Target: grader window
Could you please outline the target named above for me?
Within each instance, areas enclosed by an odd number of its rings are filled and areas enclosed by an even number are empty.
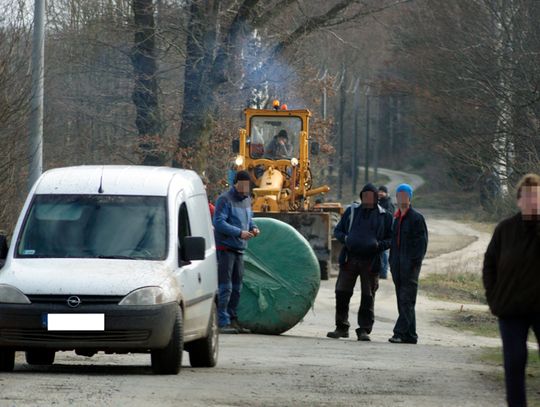
[[[302,129],[302,122],[301,118],[292,116],[275,119],[262,116],[255,116],[251,118],[249,144],[249,150],[251,158],[285,159],[289,159],[293,157],[298,157],[299,151],[299,136]]]

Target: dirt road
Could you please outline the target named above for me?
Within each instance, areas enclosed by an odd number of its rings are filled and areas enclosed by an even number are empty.
[[[388,343],[397,314],[393,286],[390,280],[381,281],[376,301],[376,322],[371,342],[357,342],[354,337],[345,341],[328,339],[324,336],[333,326],[335,279],[322,282],[315,305],[302,322],[282,336],[240,335],[221,336],[221,350],[218,367],[211,369],[193,369],[187,365],[187,353],[182,372],[177,376],[156,376],[151,373],[149,355],[98,355],[92,358],[80,357],[71,352],[58,353],[55,365],[48,367],[34,367],[25,364],[22,353],[17,356],[15,371],[10,374],[0,374],[0,406],[125,406],[359,406],[504,406],[504,390],[485,377],[495,369],[480,363],[477,358],[483,346],[499,346],[499,340],[478,337],[439,326],[436,321],[448,310],[457,309],[460,305],[429,300],[421,295],[418,300],[417,316],[420,341],[418,345],[396,345]],[[435,213],[427,213],[427,221],[432,240],[448,244],[435,244],[424,264],[422,273],[438,272],[446,267],[463,267],[463,258],[476,265],[490,237],[455,221],[443,219]],[[359,292],[353,297],[352,310],[358,309]],[[462,241],[473,242],[464,247]],[[351,323],[356,319],[351,313]]]
[[[186,364],[179,376],[153,376],[149,367],[149,356],[141,355],[114,356],[101,355],[87,359],[69,352],[59,353],[55,366],[38,368],[25,365],[22,355],[18,355],[15,373],[0,375],[0,406],[54,405],[167,406],[315,406],[341,405],[400,406],[503,406],[503,390],[484,377],[494,368],[480,364],[476,358],[482,346],[498,346],[499,341],[456,332],[438,325],[435,320],[448,309],[457,309],[460,305],[419,298],[417,315],[420,340],[419,345],[394,345],[387,342],[397,315],[392,281],[382,280],[376,303],[376,323],[370,344],[353,340],[333,340],[325,338],[325,333],[333,327],[334,279],[323,282],[314,307],[300,324],[282,336],[240,335],[222,336],[219,366],[213,369],[192,369]],[[427,217],[432,237],[445,233],[451,224],[455,233],[478,233],[453,221]],[[438,256],[425,262],[423,273],[435,272]],[[359,292],[353,298],[352,309],[357,309],[359,302]]]

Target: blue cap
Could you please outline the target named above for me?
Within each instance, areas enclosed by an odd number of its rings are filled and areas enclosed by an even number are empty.
[[[396,194],[400,192],[406,192],[411,200],[413,196],[413,189],[409,184],[405,184],[405,183],[399,185],[396,190]]]

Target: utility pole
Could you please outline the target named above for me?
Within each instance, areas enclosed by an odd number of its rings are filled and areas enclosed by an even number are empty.
[[[369,84],[366,89],[366,129],[365,152],[365,183],[369,183],[369,150],[370,128],[370,89]]]
[[[359,130],[358,125],[360,110],[360,101],[359,82],[358,78],[354,90],[354,127],[353,142],[352,165],[352,192],[354,198],[357,194],[358,172],[358,146]]]
[[[343,65],[342,75],[343,75],[340,87],[340,93],[339,116],[339,159],[338,192],[338,199],[342,199],[343,191],[343,174],[344,170],[343,166],[344,144],[344,121],[346,101],[345,76],[345,66]]]
[[[373,177],[373,181],[376,181],[378,178],[379,154],[379,148],[381,133],[382,135],[381,126],[380,113],[382,109],[380,105],[384,103],[384,98],[381,98],[379,94],[377,106],[375,114],[375,122],[376,124],[374,128],[374,144],[373,163],[374,173]]]
[[[42,152],[43,150],[43,97],[44,75],[44,26],[45,6],[46,0],[35,0],[34,7],[34,24],[32,54],[32,90],[31,105],[29,155],[30,166],[29,170],[28,189],[31,189],[33,185],[41,175],[43,166]]]

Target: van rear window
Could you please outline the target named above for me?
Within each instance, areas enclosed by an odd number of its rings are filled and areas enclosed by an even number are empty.
[[[167,214],[165,197],[101,195],[36,195],[26,217],[17,246],[17,257],[40,258],[101,258],[158,260],[165,259],[167,252]]]

